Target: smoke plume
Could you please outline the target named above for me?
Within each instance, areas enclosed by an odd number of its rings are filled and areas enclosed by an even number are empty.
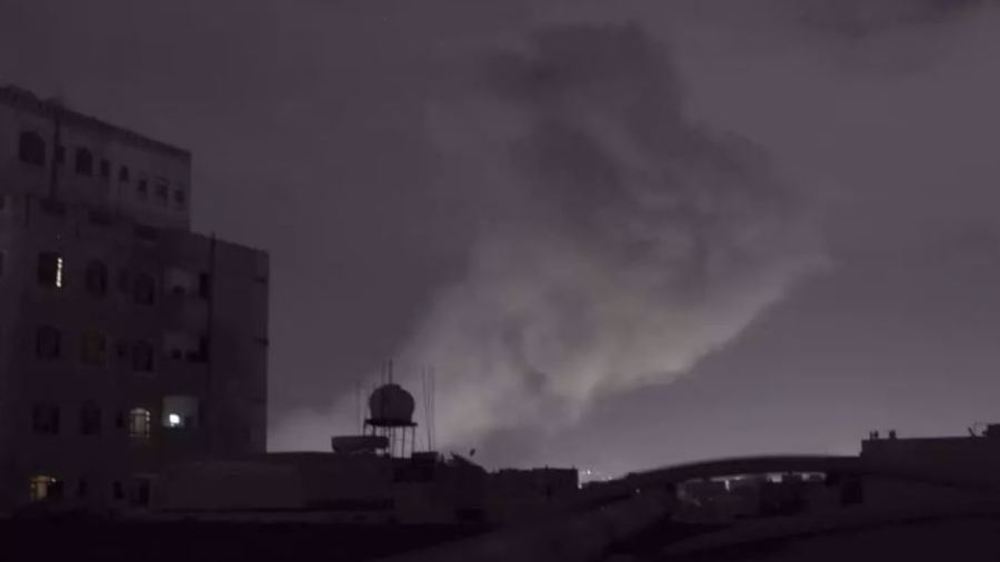
[[[797,191],[782,181],[759,148],[738,136],[710,130],[684,116],[684,95],[663,47],[634,25],[563,25],[543,28],[520,44],[488,57],[467,84],[440,100],[430,113],[431,127],[445,166],[441,180],[464,190],[477,209],[478,230],[465,279],[440,293],[401,355],[410,364],[434,365],[437,380],[436,425],[441,444],[469,443],[491,431],[511,427],[555,427],[575,421],[598,396],[676,379],[704,356],[733,339],[767,306],[777,301],[796,279],[823,263],[822,253],[804,222],[805,206]]]

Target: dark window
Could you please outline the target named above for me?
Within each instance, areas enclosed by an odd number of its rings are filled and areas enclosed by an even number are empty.
[[[128,270],[124,269],[120,269],[118,275],[118,290],[123,293],[127,294],[131,292],[131,277]]]
[[[79,498],[86,498],[88,491],[88,484],[87,479],[81,478],[78,482],[77,494]]]
[[[81,344],[81,358],[84,363],[92,365],[105,365],[107,360],[107,349],[108,345],[106,336],[100,332],[95,330],[88,330],[83,333]]]
[[[111,171],[110,173],[111,168],[110,163],[107,159],[100,159],[99,172],[101,177],[106,179],[110,177]]]
[[[211,277],[209,273],[201,273],[199,277],[199,294],[200,298],[206,299],[210,298],[211,292]]]
[[[38,281],[41,286],[57,288],[62,288],[64,280],[63,273],[63,259],[59,254],[52,252],[44,252],[39,254],[38,265]]]
[[[36,356],[45,359],[52,359],[60,356],[61,338],[61,334],[59,330],[50,326],[40,326],[36,332]]]
[[[102,297],[107,294],[108,278],[108,267],[102,262],[98,260],[92,260],[87,266],[85,276],[86,289],[93,295]]]
[[[39,166],[44,166],[46,157],[46,148],[45,143],[41,136],[34,132],[21,132],[19,142],[19,158],[22,162]]]
[[[93,174],[94,158],[92,154],[88,149],[82,147],[76,148],[75,159],[75,171],[77,174],[89,176]]]
[[[56,149],[55,155],[57,164],[63,164],[65,161],[65,146],[59,145]]]
[[[169,189],[167,183],[158,183],[156,187],[156,194],[157,202],[161,205],[166,206],[168,202],[169,196]]]
[[[46,213],[55,216],[64,217],[66,214],[66,206],[63,202],[48,197],[40,199],[40,208]]]
[[[118,179],[122,182],[129,182],[129,167],[122,165],[119,170]]]
[[[97,209],[93,209],[88,212],[89,221],[93,224],[103,226],[109,226],[113,224],[114,220],[113,216],[104,210]]]
[[[32,413],[32,417],[33,429],[36,433],[54,435],[59,433],[59,410],[57,406],[50,404],[35,404]]]
[[[141,372],[152,372],[154,365],[154,348],[150,343],[141,341],[134,344],[132,350],[132,367],[134,371]]]
[[[113,492],[113,498],[116,500],[121,500],[124,496],[122,483],[119,481],[114,481],[112,486]]]
[[[96,403],[89,401],[83,404],[80,411],[80,431],[82,435],[98,435],[101,431],[101,413],[99,408]]]
[[[146,478],[137,478],[134,483],[135,486],[134,490],[134,494],[131,499],[131,505],[139,507],[149,505],[150,493],[150,481]]]
[[[154,278],[147,274],[140,274],[135,277],[133,297],[136,303],[144,305],[152,305],[155,300],[155,295],[156,287]]]
[[[201,336],[199,339],[199,344],[197,352],[194,357],[190,358],[192,362],[203,363],[208,362],[210,351],[210,339],[206,336]]]
[[[186,203],[186,193],[180,189],[174,191],[174,198],[175,206],[180,209],[184,208]]]
[[[139,179],[137,186],[137,192],[138,196],[142,199],[146,199],[148,195],[148,182],[144,179]]]

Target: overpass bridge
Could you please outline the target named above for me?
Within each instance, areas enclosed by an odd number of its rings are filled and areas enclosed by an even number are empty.
[[[392,558],[395,562],[452,561],[542,561],[557,560],[569,562],[602,560],[613,553],[629,552],[627,545],[639,536],[659,533],[671,541],[680,540],[680,547],[692,551],[715,544],[756,540],[916,520],[929,517],[1000,516],[1000,479],[970,476],[923,466],[851,456],[804,455],[776,455],[732,458],[689,463],[632,473],[618,479],[585,487],[555,514],[510,526],[482,536],[420,552]],[[776,518],[777,524],[757,525],[756,535],[709,528],[688,531],[702,533],[698,539],[681,540],[672,517],[679,507],[678,487],[685,482],[724,477],[794,473],[823,473],[832,487],[868,479],[931,486],[967,494],[975,501],[935,502],[899,509],[888,506],[867,507],[857,506],[811,517]],[[670,545],[663,543],[657,551],[669,552]]]

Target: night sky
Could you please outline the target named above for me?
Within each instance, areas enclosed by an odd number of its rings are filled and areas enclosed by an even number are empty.
[[[176,0],[169,2],[0,0],[0,83],[14,83],[93,115],[190,149],[194,153],[193,228],[271,252],[270,448],[327,450],[329,435],[356,430],[357,386],[371,387],[384,358],[397,358],[396,379],[421,397],[420,371],[430,365],[435,371],[438,443],[492,465],[569,464],[608,474],[705,457],[772,452],[855,452],[868,430],[897,428],[901,435],[957,434],[976,421],[1000,421],[1000,72],[1000,4],[970,0],[683,0],[667,2]]]

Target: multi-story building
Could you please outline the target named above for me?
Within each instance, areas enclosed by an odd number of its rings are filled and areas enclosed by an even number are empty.
[[[151,478],[166,464],[201,458],[228,458],[265,451],[268,259],[264,252],[190,232],[191,153],[81,114],[16,88],[0,88],[0,512],[38,500],[96,507],[126,506],[147,501]]]

